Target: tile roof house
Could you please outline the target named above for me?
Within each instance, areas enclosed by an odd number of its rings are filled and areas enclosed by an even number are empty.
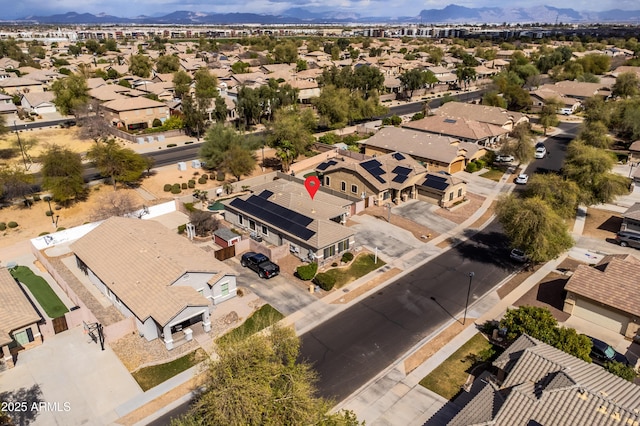
[[[56,113],[56,107],[54,103],[55,93],[51,92],[30,92],[22,95],[21,101],[21,105],[24,110],[30,113],[41,115],[39,114]]]
[[[477,395],[460,410],[447,424],[453,426],[485,425],[498,426],[524,426],[543,425],[547,426],[590,425],[614,426],[619,425],[637,425],[640,421],[640,387],[608,372],[600,366],[586,362],[523,334],[492,364],[499,369],[498,380],[485,381]]]
[[[192,325],[200,324],[206,333],[211,330],[210,313],[216,305],[234,297],[236,293],[236,276],[227,266],[179,235],[153,220],[143,220],[132,218],[112,217],[70,245],[79,268],[125,317],[133,317],[140,334],[150,341],[161,337],[169,350],[173,348],[174,334]]]
[[[17,112],[17,108],[15,104],[13,102],[13,98],[10,96],[0,93],[0,114],[10,114],[15,113]]]
[[[42,318],[23,289],[6,268],[0,268],[0,371],[6,368],[12,368],[18,352],[40,344],[42,340],[38,324]]]
[[[476,104],[472,104],[460,102],[448,102],[438,108],[434,111],[436,115],[456,119],[465,118],[479,122],[498,126],[510,131],[517,125],[530,122],[528,118],[525,114],[507,110],[503,108]]]
[[[365,154],[370,156],[377,155],[382,155],[396,151],[410,155],[414,159],[426,166],[430,172],[444,171],[449,173],[453,173],[464,170],[469,161],[482,157],[487,153],[485,148],[469,142],[462,142],[458,139],[446,136],[423,132],[403,127],[399,128],[390,126],[381,128],[377,133],[363,142]]]
[[[124,127],[130,130],[149,128],[153,127],[154,120],[158,119],[162,123],[169,118],[169,109],[166,104],[143,97],[133,97],[135,98],[116,99],[103,103],[101,109],[104,113],[105,119],[114,126],[120,127]]]
[[[640,259],[630,255],[607,255],[595,267],[580,265],[569,279],[565,285],[566,296],[563,311],[575,316],[631,338],[635,337],[640,327]]]
[[[355,243],[355,231],[341,224],[345,222],[353,201],[325,193],[320,189],[312,200],[301,182],[288,182],[281,179],[251,188],[253,194],[238,197],[225,202],[225,219],[235,227],[256,233],[265,241],[276,246],[289,245],[289,251],[303,260],[312,260],[321,265],[353,248]]]
[[[454,118],[436,114],[432,116],[428,116],[421,119],[404,124],[403,127],[429,133],[456,138],[458,140],[486,146],[493,145],[507,137],[509,130],[497,125],[481,122],[466,117]]]
[[[465,200],[466,194],[466,182],[445,172],[438,172],[434,173],[428,172],[425,176],[425,180],[416,184],[417,198],[421,200],[433,203],[445,208],[449,208]]]
[[[42,82],[23,77],[8,77],[10,78],[0,79],[0,89],[4,90],[7,94],[11,95],[32,92],[40,92],[44,91],[44,86]]]
[[[381,205],[389,201],[396,203],[417,198],[415,185],[424,180],[427,169],[408,155],[397,152],[394,152],[358,162],[350,162],[331,159],[319,164],[316,168],[316,172],[324,187],[362,199],[373,197],[374,204]]]
[[[640,234],[640,203],[635,203],[627,209],[623,214],[623,220],[621,226],[620,231],[627,231],[636,232]]]

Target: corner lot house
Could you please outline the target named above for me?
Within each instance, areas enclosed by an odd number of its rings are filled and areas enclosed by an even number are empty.
[[[164,103],[143,97],[137,97],[128,99],[118,99],[106,102],[100,107],[104,112],[105,119],[113,125],[117,127],[123,127],[129,130],[143,129],[153,127],[154,120],[157,119],[163,122],[169,118],[169,108]]]
[[[0,371],[14,366],[14,360],[20,350],[27,349],[43,343],[38,324],[41,320],[40,316],[18,282],[14,279],[6,268],[0,268],[0,352],[2,356],[0,360]]]
[[[631,338],[636,335],[640,326],[640,292],[638,291],[640,283],[640,259],[630,255],[610,255],[604,257],[595,267],[580,265],[565,285],[566,296],[563,311],[575,316]]]
[[[224,264],[156,221],[130,218],[112,217],[73,243],[71,248],[75,255],[77,265],[125,317],[134,317],[139,334],[150,341],[161,337],[169,350],[173,348],[173,334],[189,327],[200,327],[206,332],[211,331],[210,314],[216,305],[236,296],[236,277]]]
[[[608,425],[631,426],[640,423],[640,387],[608,372],[599,366],[582,360],[552,347],[526,335],[521,335],[493,364],[498,370],[497,377],[477,379],[475,384],[481,388],[476,396],[462,408],[447,425],[452,426],[487,425],[498,426],[523,426]]]

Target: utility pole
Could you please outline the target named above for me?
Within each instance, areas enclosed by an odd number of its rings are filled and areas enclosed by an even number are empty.
[[[16,134],[19,146],[23,160],[25,168],[25,171],[29,170],[28,169],[26,157],[22,143],[19,134],[17,127],[16,121],[14,119],[14,130]]]

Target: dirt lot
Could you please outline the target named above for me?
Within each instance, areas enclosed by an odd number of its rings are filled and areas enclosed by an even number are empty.
[[[616,233],[619,231],[622,223],[622,215],[618,213],[609,211],[592,208],[588,208],[583,234],[584,236],[602,239],[614,238]]]
[[[52,144],[65,147],[75,152],[86,152],[90,147],[93,141],[79,138],[79,130],[76,128],[65,129],[59,128],[44,128],[18,132],[22,143],[26,144],[31,140],[37,141],[36,145],[26,153],[33,158],[38,157],[47,146]],[[17,147],[17,137],[15,133],[8,133],[4,138],[0,138],[0,150],[3,150]],[[0,160],[0,165],[24,164],[18,150],[16,154],[13,158]]]

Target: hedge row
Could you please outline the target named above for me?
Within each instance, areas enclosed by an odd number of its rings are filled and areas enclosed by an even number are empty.
[[[335,276],[325,273],[318,273],[313,280],[314,284],[318,285],[321,288],[326,291],[332,290],[335,285],[336,281]]]
[[[296,272],[297,276],[301,279],[305,281],[309,281],[309,280],[313,279],[316,274],[318,269],[318,266],[316,262],[305,265],[297,266]]]

